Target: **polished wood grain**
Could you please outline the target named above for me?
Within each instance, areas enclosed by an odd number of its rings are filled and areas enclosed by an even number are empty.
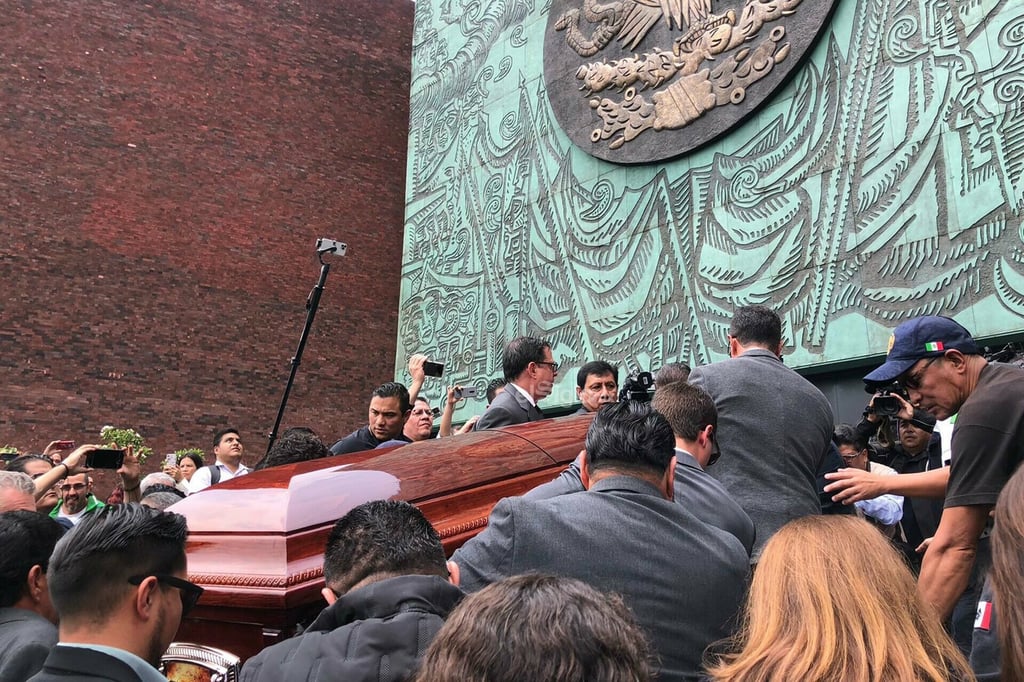
[[[396,447],[271,468],[228,481],[186,498],[170,509],[187,517],[190,533],[187,547],[189,578],[207,589],[199,604],[182,625],[176,639],[217,647],[247,659],[265,646],[293,634],[298,623],[311,621],[325,604],[321,597],[323,549],[332,524],[356,505],[376,499],[403,499],[417,505],[437,529],[449,554],[484,527],[492,506],[503,497],[517,495],[555,477],[580,451],[592,416],[582,415],[547,420]]]

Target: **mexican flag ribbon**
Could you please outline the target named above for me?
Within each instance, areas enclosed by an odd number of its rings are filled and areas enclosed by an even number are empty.
[[[925,346],[926,351],[932,352],[944,350],[944,346],[942,342],[927,342]]]

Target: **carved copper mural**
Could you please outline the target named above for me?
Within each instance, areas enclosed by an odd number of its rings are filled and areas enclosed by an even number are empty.
[[[576,60],[557,87],[586,109],[586,142],[600,120],[589,107],[577,70],[604,57],[582,57],[567,46],[565,31],[556,31],[546,5],[528,0],[435,0],[417,5],[398,368],[418,349],[447,361],[446,378],[480,387],[500,372],[502,346],[518,333],[535,333],[553,340],[555,359],[565,364],[548,405],[573,403],[575,370],[594,357],[645,369],[680,358],[696,365],[725,357],[728,321],[736,305],[767,302],[784,317],[787,363],[798,368],[883,354],[892,327],[906,317],[934,312],[954,316],[980,337],[1024,331],[1024,2],[928,0],[842,2],[802,66],[754,115],[711,144],[672,161],[624,166],[596,159],[571,142],[556,118],[551,81],[543,76],[546,42],[554,40]],[[707,115],[676,131],[644,131],[619,149],[694,130]],[[482,411],[483,401],[460,406],[456,419]],[[783,42],[793,42],[795,30],[782,16]],[[552,4],[554,19],[581,2]],[[442,388],[428,382],[427,393],[436,403]],[[748,49],[771,36],[767,23]],[[746,100],[763,83],[747,87]],[[795,18],[811,3],[802,0]],[[665,30],[664,18],[650,31]]]

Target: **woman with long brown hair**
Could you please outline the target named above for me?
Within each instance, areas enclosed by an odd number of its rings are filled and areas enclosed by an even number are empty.
[[[1001,655],[1001,680],[1024,680],[1024,467],[1018,467],[1017,471],[1006,484],[1000,494],[995,510],[995,522],[992,538],[992,559],[991,584],[994,594],[995,610]]]
[[[766,545],[755,572],[734,654],[726,654],[709,666],[710,679],[720,682],[887,682],[975,680],[966,661],[942,627],[935,613],[918,599],[914,578],[892,545],[868,522],[849,516],[813,516],[792,521],[777,532]]]

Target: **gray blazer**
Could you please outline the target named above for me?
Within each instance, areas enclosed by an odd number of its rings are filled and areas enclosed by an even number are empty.
[[[775,354],[767,350],[753,349],[740,356],[694,369],[690,374],[689,382],[706,390],[714,400],[718,411],[718,441],[722,457],[707,472],[718,479],[754,522],[756,530],[755,561],[764,544],[783,525],[794,518],[821,513],[815,475],[830,447],[834,424],[831,406],[820,390],[784,364]]]
[[[545,417],[538,407],[531,404],[524,395],[510,384],[502,393],[498,395],[477,421],[474,430],[482,430],[539,420]]]
[[[698,680],[701,674],[703,652],[711,643],[730,635],[744,594],[748,571],[748,555],[735,536],[702,522],[682,506],[665,499],[654,485],[630,476],[613,476],[598,480],[589,491],[536,501],[519,498],[504,498],[493,508],[488,527],[456,552],[452,558],[460,567],[460,585],[469,592],[506,577],[532,571],[579,578],[601,591],[619,593],[632,610],[660,658],[660,680]]]
[[[677,463],[674,480],[674,499],[704,522],[728,532],[741,541],[749,557],[753,547],[755,538],[754,524],[746,513],[715,478],[703,470],[695,458],[690,453],[676,448]],[[534,488],[523,495],[525,499],[540,500],[585,490],[577,458],[555,479]]]

